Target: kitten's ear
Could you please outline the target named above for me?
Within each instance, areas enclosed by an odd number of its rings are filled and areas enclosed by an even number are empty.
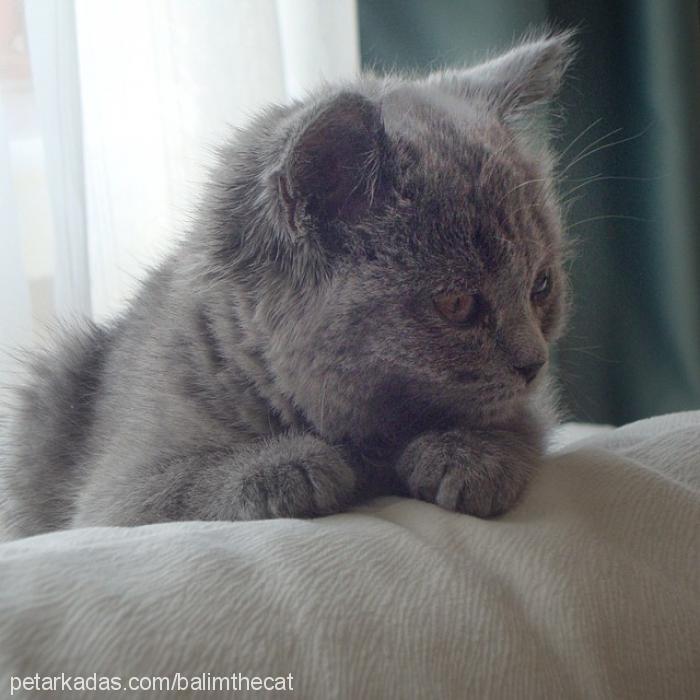
[[[574,55],[573,31],[567,31],[524,42],[502,55],[487,62],[468,69],[434,74],[428,78],[429,82],[439,83],[442,88],[467,99],[477,97],[482,98],[504,118],[514,115],[523,108],[552,99],[559,90],[563,76]]]
[[[387,148],[385,132],[378,107],[362,95],[347,92],[339,94],[309,117],[292,139],[281,167],[274,175],[276,187],[289,225],[295,233],[310,221],[323,224],[338,220],[353,222],[366,213],[382,189],[386,173]]]

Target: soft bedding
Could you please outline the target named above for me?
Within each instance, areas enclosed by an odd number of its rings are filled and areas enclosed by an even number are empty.
[[[509,514],[491,522],[451,513],[425,503],[395,498],[380,499],[345,514],[320,519],[237,523],[174,523],[130,529],[86,529],[45,535],[0,545],[0,697],[9,696],[12,676],[106,676],[123,680],[154,676],[213,682],[213,676],[284,677],[291,673],[294,696],[314,698],[700,698],[700,411],[646,420],[555,447],[521,504]],[[62,697],[61,693],[24,691],[18,697]],[[207,697],[207,692],[187,691],[179,696]]]

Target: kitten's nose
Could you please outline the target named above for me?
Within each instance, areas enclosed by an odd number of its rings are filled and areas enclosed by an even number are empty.
[[[538,373],[545,363],[543,361],[540,361],[522,366],[516,366],[515,370],[523,376],[528,384],[534,380]]]

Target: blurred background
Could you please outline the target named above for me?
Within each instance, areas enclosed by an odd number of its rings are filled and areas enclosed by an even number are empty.
[[[572,419],[618,424],[660,413],[700,407],[700,23],[697,0],[393,0],[0,0],[0,384],[14,381],[20,372],[17,349],[39,343],[58,319],[105,319],[120,311],[143,273],[188,228],[189,216],[218,142],[232,127],[243,123],[262,105],[301,96],[321,80],[353,77],[361,68],[425,70],[480,61],[485,53],[505,49],[528,30],[546,25],[579,28],[580,54],[553,116],[555,146],[562,155],[561,190],[567,202],[567,230],[577,242],[571,269],[575,298],[574,314],[557,356],[565,406]]]

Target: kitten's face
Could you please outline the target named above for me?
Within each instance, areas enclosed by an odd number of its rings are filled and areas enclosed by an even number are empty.
[[[294,129],[295,141],[286,149],[285,164],[275,177],[279,217],[296,243],[290,255],[322,261],[324,272],[314,284],[303,267],[297,293],[284,304],[270,298],[270,317],[275,317],[270,361],[279,385],[326,438],[395,443],[436,423],[467,418],[476,422],[503,419],[536,387],[548,360],[548,343],[558,335],[567,288],[562,267],[560,217],[552,191],[547,160],[534,155],[509,119],[525,105],[552,95],[567,59],[569,37],[555,37],[519,49],[463,75],[440,75],[424,82],[370,82],[330,98]]]
[[[554,339],[561,321],[565,295],[557,211],[541,188],[522,184],[545,175],[513,148],[502,150],[463,134],[454,134],[455,141],[436,155],[436,144],[428,143],[414,150],[414,162],[400,173],[395,205],[363,229],[350,253],[340,256],[327,283],[322,284],[307,312],[315,322],[299,340],[299,353],[313,359],[312,375],[325,378],[324,405],[318,402],[314,423],[335,434],[333,413],[336,409],[338,425],[362,425],[361,432],[386,421],[389,412],[400,422],[421,420],[409,414],[411,407],[428,414],[454,410],[476,416],[506,414],[538,384],[548,359],[548,342]],[[335,402],[338,396],[351,396],[350,405]]]

